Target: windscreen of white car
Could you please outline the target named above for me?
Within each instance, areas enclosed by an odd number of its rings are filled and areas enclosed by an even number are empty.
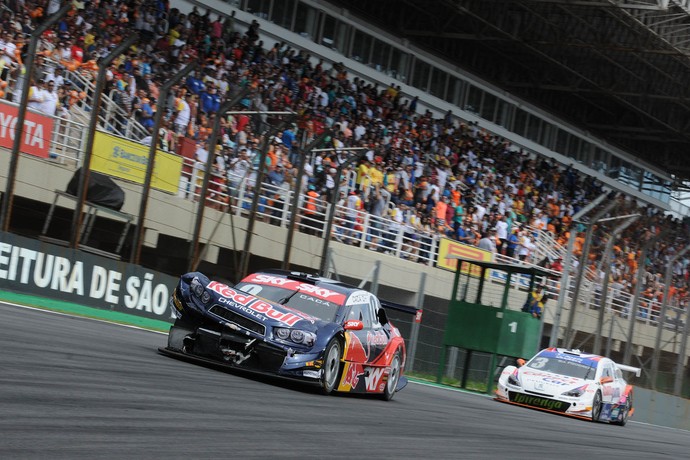
[[[588,360],[575,359],[552,356],[537,355],[525,365],[529,368],[541,371],[587,380],[594,380],[596,373],[596,362]]]

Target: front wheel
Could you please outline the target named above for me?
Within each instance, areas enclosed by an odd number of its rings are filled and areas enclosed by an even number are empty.
[[[383,400],[388,401],[394,397],[400,376],[401,372],[401,363],[400,352],[396,352],[391,362],[390,368],[388,376],[382,397]]]
[[[591,418],[593,422],[598,422],[601,412],[602,401],[602,397],[601,393],[598,389],[593,400],[592,405]]]
[[[340,360],[342,353],[340,343],[337,338],[333,338],[328,344],[324,353],[324,359],[321,378],[320,380],[321,392],[326,395],[330,394],[336,387],[340,373]]]

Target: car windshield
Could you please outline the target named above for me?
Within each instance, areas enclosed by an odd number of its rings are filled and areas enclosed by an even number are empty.
[[[565,357],[550,356],[549,357],[538,355],[525,365],[529,368],[551,373],[568,376],[580,379],[591,380],[595,378],[596,370],[596,363],[591,361],[572,359]]]
[[[338,310],[339,304],[318,297],[306,292],[276,286],[260,284],[241,282],[234,287],[250,294],[274,302],[281,304],[304,313],[310,316],[327,321],[334,321]]]

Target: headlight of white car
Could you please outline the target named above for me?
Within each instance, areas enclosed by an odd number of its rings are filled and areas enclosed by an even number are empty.
[[[574,397],[579,397],[583,395],[587,387],[587,385],[582,386],[562,393],[563,396]]]
[[[509,375],[507,380],[509,384],[520,387],[521,385],[518,378],[518,371],[517,369],[510,375]]]

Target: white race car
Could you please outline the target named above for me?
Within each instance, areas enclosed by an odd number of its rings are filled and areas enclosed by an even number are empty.
[[[587,419],[596,422],[600,421],[613,423],[623,426],[634,412],[633,401],[633,389],[623,377],[622,371],[634,372],[639,378],[641,370],[634,367],[618,364],[608,358],[597,355],[583,353],[578,350],[569,350],[557,348],[549,348],[541,351],[527,362],[518,359],[518,366],[508,366],[501,372],[495,394],[498,401],[515,404]]]

